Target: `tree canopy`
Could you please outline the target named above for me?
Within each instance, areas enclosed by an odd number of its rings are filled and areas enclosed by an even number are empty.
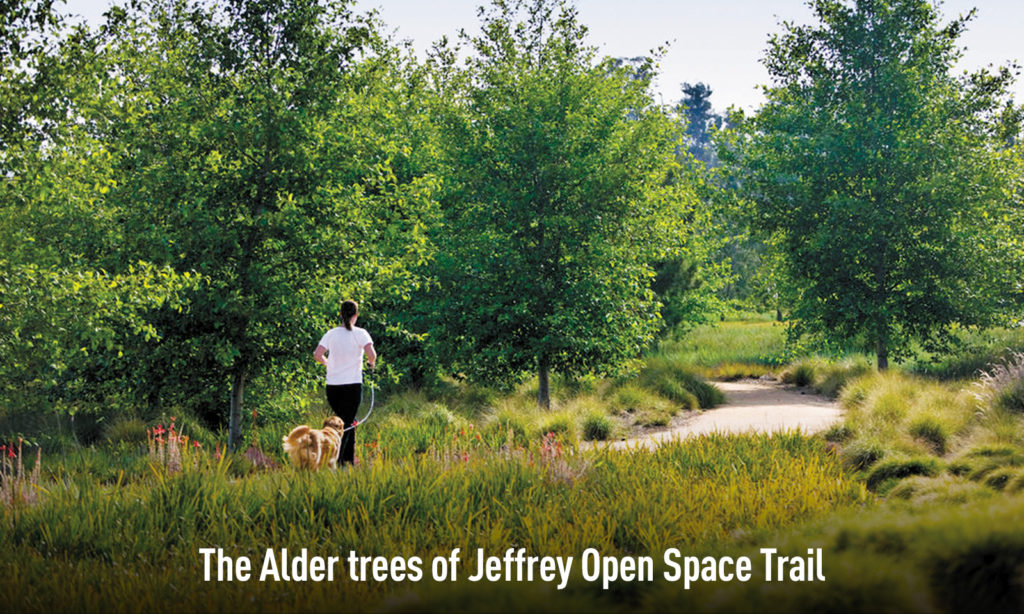
[[[970,14],[943,24],[937,7],[925,0],[812,0],[817,23],[805,26],[785,24],[783,32],[772,37],[764,62],[772,78],[765,104],[755,116],[746,153],[746,187],[755,204],[755,225],[772,233],[797,292],[794,314],[803,330],[815,331],[844,342],[859,340],[875,349],[880,369],[887,368],[889,355],[905,351],[911,341],[940,342],[951,326],[992,323],[1013,291],[1006,273],[1015,256],[1006,241],[1011,204],[1008,194],[1017,177],[1011,170],[1009,152],[998,143],[1000,109],[1006,105],[1006,87],[1013,75],[1008,68],[955,77],[952,70],[960,52],[956,41],[969,22]]]
[[[650,70],[635,70],[598,60],[573,7],[566,2],[500,0],[481,12],[481,34],[467,38],[472,54],[457,78],[445,82],[444,98],[457,101],[442,118],[448,183],[443,202],[445,225],[449,231],[447,247],[439,256],[440,303],[435,341],[457,370],[473,378],[513,382],[529,371],[540,374],[539,404],[547,405],[549,369],[571,376],[591,371],[614,370],[638,355],[659,328],[659,305],[651,289],[653,261],[682,248],[686,215],[694,205],[693,193],[671,179],[676,167],[674,151],[681,139],[676,124],[652,102],[648,92]]]

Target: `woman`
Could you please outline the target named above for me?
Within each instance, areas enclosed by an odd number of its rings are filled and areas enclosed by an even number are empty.
[[[347,300],[342,303],[340,314],[343,325],[329,330],[320,341],[314,353],[314,359],[326,367],[326,394],[328,402],[335,414],[345,422],[346,427],[351,426],[356,417],[361,399],[362,372],[363,354],[367,357],[367,365],[373,370],[377,356],[371,338],[366,329],[355,327],[358,314],[358,307],[355,301]],[[355,437],[355,428],[344,431],[338,462],[343,465],[354,463]]]

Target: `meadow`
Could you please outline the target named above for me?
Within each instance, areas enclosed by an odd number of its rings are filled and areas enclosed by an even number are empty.
[[[543,413],[530,406],[535,384],[505,394],[448,381],[430,390],[388,391],[360,433],[360,465],[352,469],[312,475],[286,466],[277,443],[290,422],[322,416],[316,404],[279,424],[259,424],[247,453],[228,454],[216,445],[219,434],[201,431],[185,417],[144,425],[142,442],[124,422],[110,424],[106,442],[42,457],[41,468],[25,446],[3,464],[0,582],[5,599],[20,611],[235,611],[319,611],[335,609],[397,611],[667,611],[808,610],[956,611],[979,604],[992,611],[1017,611],[1024,602],[1024,535],[1017,522],[1024,509],[1024,427],[1019,358],[970,381],[898,370],[878,375],[859,355],[816,356],[792,361],[780,326],[766,320],[703,327],[652,352],[634,378],[556,383],[552,410]],[[580,441],[643,432],[651,415],[698,411],[719,402],[702,377],[723,366],[752,375],[773,373],[788,381],[837,395],[847,413],[844,421],[819,437],[789,434],[703,437],[667,444],[653,451],[580,447]],[[220,548],[231,559],[248,558],[258,570],[268,550],[342,559],[333,581],[205,581],[202,548]],[[479,552],[500,557],[511,547],[531,555],[575,557],[569,582],[469,582]],[[671,548],[689,556],[752,560],[751,581],[724,581],[706,576],[688,585],[665,578]],[[826,581],[766,581],[764,548],[776,548],[780,556],[803,556],[819,547]],[[584,574],[581,555],[589,550],[613,561],[651,557],[654,577],[604,582]],[[462,552],[461,577],[455,581],[434,581],[429,562]],[[343,562],[351,554],[380,558],[381,576],[355,579]],[[413,556],[423,562],[418,582],[407,576]],[[592,427],[598,419],[608,421],[608,433]]]

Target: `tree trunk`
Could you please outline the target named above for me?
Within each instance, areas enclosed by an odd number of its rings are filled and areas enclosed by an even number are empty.
[[[234,451],[241,440],[241,421],[243,400],[245,381],[245,374],[244,369],[240,368],[232,375],[232,381],[230,403],[229,426],[229,434],[228,451]]]
[[[544,409],[550,409],[549,371],[549,362],[546,355],[542,355],[539,360],[538,373],[538,396],[537,398],[538,406]]]
[[[888,362],[888,349],[886,340],[880,337],[876,342],[876,346],[877,368],[879,372],[883,372],[887,371],[889,365]]]
[[[783,320],[783,315],[780,308],[776,307],[776,321],[778,322],[782,322]]]

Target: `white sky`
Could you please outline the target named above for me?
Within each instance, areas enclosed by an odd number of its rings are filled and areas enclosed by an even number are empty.
[[[656,87],[666,104],[680,99],[680,83],[704,81],[714,90],[710,101],[718,111],[734,104],[751,110],[763,101],[758,86],[766,84],[769,77],[759,61],[767,45],[768,34],[782,30],[778,24],[783,20],[806,24],[812,15],[802,0],[577,0],[581,22],[589,27],[590,41],[608,56],[638,57],[667,42],[670,50],[663,59]],[[961,68],[972,69],[992,64],[1001,65],[1013,60],[1024,63],[1024,0],[946,0],[941,7],[947,19],[977,7],[979,12],[960,41],[967,49]],[[356,0],[358,12],[378,8],[382,19],[401,39],[410,39],[417,50],[422,52],[444,34],[453,40],[461,27],[473,35],[479,30],[476,10],[482,0]],[[98,21],[112,0],[67,0],[65,11]],[[1024,82],[1019,78],[1014,89],[1017,102],[1024,102]]]

